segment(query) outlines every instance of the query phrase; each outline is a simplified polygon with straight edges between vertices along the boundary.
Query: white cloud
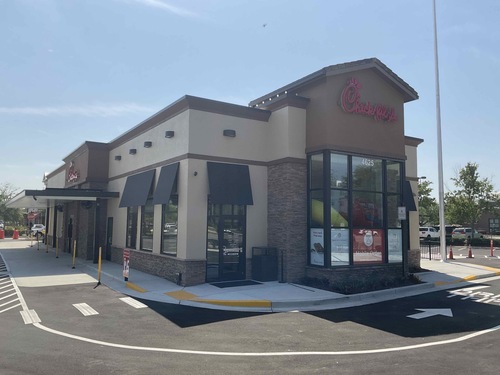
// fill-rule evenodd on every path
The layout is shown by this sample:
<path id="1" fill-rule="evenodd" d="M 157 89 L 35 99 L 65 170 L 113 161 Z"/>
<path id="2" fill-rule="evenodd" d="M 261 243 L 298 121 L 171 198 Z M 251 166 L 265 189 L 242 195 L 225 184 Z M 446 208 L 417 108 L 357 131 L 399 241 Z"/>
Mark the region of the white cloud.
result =
<path id="1" fill-rule="evenodd" d="M 0 114 L 15 115 L 55 116 L 75 116 L 98 117 L 110 117 L 121 116 L 126 114 L 143 113 L 150 113 L 155 112 L 158 108 L 143 106 L 132 103 L 124 103 L 120 104 L 112 104 L 108 105 L 104 104 L 93 105 L 73 106 L 49 107 L 0 107 Z"/>
<path id="2" fill-rule="evenodd" d="M 131 2 L 138 3 L 145 6 L 157 8 L 180 16 L 187 17 L 196 17 L 196 14 L 188 10 L 171 5 L 161 0 L 118 0 L 124 2 Z"/>

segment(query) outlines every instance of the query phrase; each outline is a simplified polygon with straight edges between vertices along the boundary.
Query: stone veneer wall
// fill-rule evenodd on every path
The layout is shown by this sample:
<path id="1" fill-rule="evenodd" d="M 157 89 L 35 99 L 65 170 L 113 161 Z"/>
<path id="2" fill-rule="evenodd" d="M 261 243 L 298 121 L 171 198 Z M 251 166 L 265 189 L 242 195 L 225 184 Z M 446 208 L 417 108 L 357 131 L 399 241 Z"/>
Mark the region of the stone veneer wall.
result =
<path id="1" fill-rule="evenodd" d="M 268 167 L 268 246 L 277 248 L 279 252 L 283 252 L 284 265 L 283 274 L 285 282 L 297 282 L 305 276 L 305 269 L 307 261 L 307 167 L 305 160 L 280 163 Z M 278 256 L 279 262 L 281 262 L 281 256 Z M 279 267 L 281 273 L 281 263 Z"/>
<path id="2" fill-rule="evenodd" d="M 201 284 L 206 282 L 206 260 L 185 260 L 161 254 L 155 254 L 148 252 L 131 249 L 130 260 L 129 265 L 131 269 L 130 273 L 129 280 L 133 282 L 133 269 L 167 279 L 172 282 L 177 283 L 183 286 L 189 286 Z M 111 261 L 119 264 L 123 264 L 123 248 L 112 247 Z M 179 274 L 181 275 L 179 283 Z"/>
<path id="3" fill-rule="evenodd" d="M 408 253 L 408 255 L 409 271 L 412 272 L 412 270 L 419 270 L 420 268 L 420 262 L 421 256 L 420 249 L 410 249 Z"/>
<path id="4" fill-rule="evenodd" d="M 308 266 L 306 272 L 306 276 L 320 280 L 327 279 L 331 285 L 335 285 L 337 283 L 345 286 L 352 285 L 356 285 L 362 283 L 377 282 L 377 280 L 384 280 L 385 278 L 398 277 L 403 277 L 403 264 L 393 264 L 395 265 L 366 266 L 351 268 L 334 268 L 328 269 Z"/>

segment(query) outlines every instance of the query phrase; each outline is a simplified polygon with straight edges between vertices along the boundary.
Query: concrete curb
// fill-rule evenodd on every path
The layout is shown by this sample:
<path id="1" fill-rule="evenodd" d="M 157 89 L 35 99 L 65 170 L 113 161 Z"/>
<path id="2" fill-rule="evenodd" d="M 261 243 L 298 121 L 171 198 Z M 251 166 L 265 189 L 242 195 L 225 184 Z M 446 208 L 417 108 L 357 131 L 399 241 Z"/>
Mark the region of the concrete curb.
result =
<path id="1" fill-rule="evenodd" d="M 187 297 L 173 297 L 168 294 L 174 291 L 151 292 L 144 288 L 140 281 L 134 283 L 125 281 L 120 277 L 104 272 L 100 272 L 109 282 L 102 282 L 112 289 L 135 297 L 165 303 L 169 303 L 201 308 L 232 311 L 261 312 L 265 313 L 274 312 L 305 311 L 314 311 L 359 306 L 443 290 L 452 287 L 460 287 L 476 280 L 500 276 L 500 270 L 486 266 L 474 265 L 470 268 L 491 272 L 481 274 L 471 275 L 463 278 L 442 274 L 437 276 L 449 277 L 451 280 L 430 280 L 414 285 L 349 295 L 340 295 L 328 298 L 294 299 L 277 299 L 273 300 L 254 298 L 234 299 L 206 298 L 195 295 Z M 84 268 L 95 278 L 97 274 L 97 265 L 77 261 L 77 266 Z"/>

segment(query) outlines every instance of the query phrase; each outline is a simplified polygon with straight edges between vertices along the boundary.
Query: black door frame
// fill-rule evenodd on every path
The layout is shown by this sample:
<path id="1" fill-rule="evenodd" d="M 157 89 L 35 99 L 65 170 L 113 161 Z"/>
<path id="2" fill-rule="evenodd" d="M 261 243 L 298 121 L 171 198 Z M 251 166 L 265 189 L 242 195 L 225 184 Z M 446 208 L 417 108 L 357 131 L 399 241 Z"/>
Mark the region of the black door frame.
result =
<path id="1" fill-rule="evenodd" d="M 113 238 L 113 217 L 109 217 L 107 218 L 106 239 L 106 243 L 105 258 L 107 261 L 111 261 L 111 249 Z"/>
<path id="2" fill-rule="evenodd" d="M 215 206 L 219 206 L 217 210 L 218 214 L 213 214 L 209 216 L 217 219 L 217 235 L 218 257 L 218 274 L 217 279 L 209 279 L 208 274 L 208 269 L 209 263 L 207 262 L 207 281 L 212 282 L 221 281 L 244 280 L 246 277 L 246 205 L 244 208 L 244 214 L 234 214 L 220 213 L 223 211 L 222 204 L 218 204 Z M 225 233 L 225 224 L 226 220 L 239 220 L 241 224 L 242 228 L 241 250 L 235 256 L 235 251 L 231 252 L 226 248 Z M 237 263 L 237 268 L 235 272 L 225 270 L 226 260 L 236 256 L 238 256 Z M 208 240 L 208 228 L 207 231 L 207 261 L 209 249 Z"/>

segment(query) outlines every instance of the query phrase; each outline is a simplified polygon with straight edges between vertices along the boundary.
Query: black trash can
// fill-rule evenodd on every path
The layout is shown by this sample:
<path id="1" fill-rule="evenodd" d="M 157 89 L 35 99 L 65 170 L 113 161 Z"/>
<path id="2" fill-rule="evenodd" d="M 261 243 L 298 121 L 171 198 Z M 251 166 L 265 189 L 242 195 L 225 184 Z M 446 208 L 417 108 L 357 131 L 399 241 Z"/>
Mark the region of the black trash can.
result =
<path id="1" fill-rule="evenodd" d="M 278 280 L 278 252 L 276 248 L 270 247 L 252 247 L 252 279 L 259 281 L 274 281 Z"/>

